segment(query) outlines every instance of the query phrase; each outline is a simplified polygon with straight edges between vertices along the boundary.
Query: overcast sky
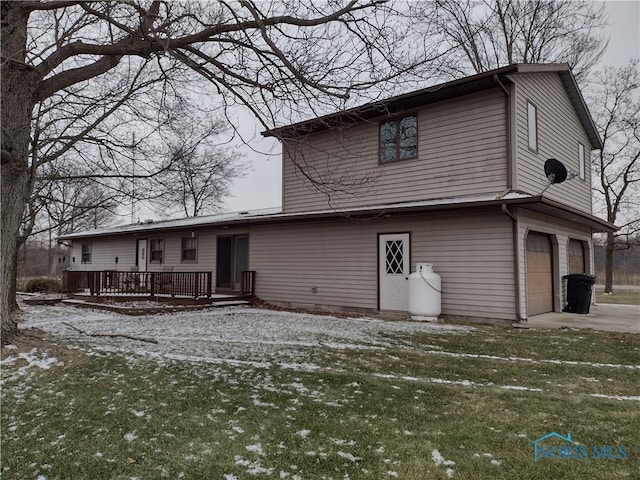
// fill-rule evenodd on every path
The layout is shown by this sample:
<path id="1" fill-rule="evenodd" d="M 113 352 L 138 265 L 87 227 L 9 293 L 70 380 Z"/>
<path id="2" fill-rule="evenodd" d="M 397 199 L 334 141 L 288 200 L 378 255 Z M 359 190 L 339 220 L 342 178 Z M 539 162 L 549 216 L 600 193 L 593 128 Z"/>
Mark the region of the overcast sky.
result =
<path id="1" fill-rule="evenodd" d="M 260 128 L 249 121 L 241 121 L 241 131 L 256 152 L 245 146 L 246 160 L 252 164 L 252 170 L 242 179 L 237 180 L 231 189 L 233 197 L 229 198 L 225 204 L 224 211 L 240 211 L 281 206 L 282 169 L 280 150 L 280 145 L 272 139 L 263 139 L 260 133 Z M 610 17 L 606 33 L 610 38 L 609 47 L 602 61 L 603 65 L 621 66 L 626 64 L 630 58 L 640 58 L 640 0 L 629 0 L 625 1 L 604 1 Z"/>

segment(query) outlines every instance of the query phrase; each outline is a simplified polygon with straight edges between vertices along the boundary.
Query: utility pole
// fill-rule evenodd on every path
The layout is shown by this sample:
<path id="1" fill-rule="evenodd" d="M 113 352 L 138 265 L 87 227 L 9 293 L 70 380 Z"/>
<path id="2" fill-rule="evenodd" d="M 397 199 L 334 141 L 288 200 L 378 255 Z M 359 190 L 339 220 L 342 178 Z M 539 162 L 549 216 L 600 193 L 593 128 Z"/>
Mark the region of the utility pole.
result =
<path id="1" fill-rule="evenodd" d="M 131 206 L 131 225 L 135 222 L 135 165 L 136 162 L 135 157 L 135 133 L 132 131 L 131 155 L 132 155 L 132 175 L 131 179 L 132 183 Z"/>

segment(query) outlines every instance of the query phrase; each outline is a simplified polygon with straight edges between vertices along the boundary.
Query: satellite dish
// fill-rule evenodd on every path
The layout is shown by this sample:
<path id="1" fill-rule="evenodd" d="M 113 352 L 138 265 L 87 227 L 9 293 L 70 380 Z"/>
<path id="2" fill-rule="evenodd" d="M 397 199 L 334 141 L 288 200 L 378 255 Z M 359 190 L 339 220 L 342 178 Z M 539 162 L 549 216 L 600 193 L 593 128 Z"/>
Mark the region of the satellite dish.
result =
<path id="1" fill-rule="evenodd" d="M 545 174 L 550 184 L 558 184 L 564 182 L 567 178 L 568 173 L 566 168 L 563 163 L 556 159 L 551 158 L 545 161 L 544 170 Z"/>

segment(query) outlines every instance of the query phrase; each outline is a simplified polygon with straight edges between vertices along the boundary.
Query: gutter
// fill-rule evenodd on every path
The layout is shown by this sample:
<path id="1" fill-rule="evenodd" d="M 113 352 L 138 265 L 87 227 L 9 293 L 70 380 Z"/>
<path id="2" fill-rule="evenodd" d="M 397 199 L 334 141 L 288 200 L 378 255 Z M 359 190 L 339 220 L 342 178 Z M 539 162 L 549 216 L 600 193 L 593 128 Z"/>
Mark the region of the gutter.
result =
<path id="1" fill-rule="evenodd" d="M 469 199 L 461 202 L 433 203 L 422 205 L 413 202 L 373 206 L 359 209 L 329 210 L 285 214 L 281 213 L 264 214 L 246 217 L 235 217 L 223 219 L 212 219 L 208 222 L 172 225 L 167 225 L 163 222 L 148 224 L 122 226 L 122 231 L 114 227 L 104 230 L 94 230 L 63 235 L 57 238 L 61 240 L 71 241 L 84 238 L 125 235 L 147 235 L 151 232 L 164 231 L 176 231 L 233 228 L 244 228 L 250 225 L 272 224 L 277 223 L 358 218 L 369 219 L 375 217 L 449 210 L 461 210 L 469 208 L 497 207 L 503 204 L 510 206 L 519 206 L 535 210 L 537 206 L 561 210 L 574 216 L 582 218 L 581 225 L 590 226 L 598 231 L 614 231 L 618 228 L 605 221 L 586 213 L 539 196 L 526 196 L 515 198 L 504 198 L 506 194 L 502 194 L 497 197 L 479 200 L 475 199 Z"/>
<path id="2" fill-rule="evenodd" d="M 522 322 L 527 320 L 521 316 L 521 296 L 520 273 L 519 250 L 518 219 L 508 208 L 507 204 L 503 203 L 501 206 L 501 211 L 509 217 L 512 221 L 512 234 L 514 265 L 515 302 L 516 314 L 516 322 Z"/>

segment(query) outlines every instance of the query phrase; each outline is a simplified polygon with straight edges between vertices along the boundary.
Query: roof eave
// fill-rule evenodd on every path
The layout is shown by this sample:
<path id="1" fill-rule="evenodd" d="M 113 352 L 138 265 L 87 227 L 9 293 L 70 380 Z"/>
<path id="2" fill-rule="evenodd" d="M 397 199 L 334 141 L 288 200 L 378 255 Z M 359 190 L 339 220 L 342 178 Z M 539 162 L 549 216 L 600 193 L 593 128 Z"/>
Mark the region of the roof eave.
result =
<path id="1" fill-rule="evenodd" d="M 541 196 L 525 196 L 516 198 L 498 198 L 487 200 L 470 199 L 465 201 L 434 203 L 422 205 L 415 205 L 414 203 L 390 205 L 371 206 L 357 209 L 330 210 L 290 213 L 278 213 L 206 222 L 200 224 L 165 226 L 159 224 L 149 228 L 118 231 L 107 231 L 83 232 L 61 236 L 58 240 L 78 240 L 99 237 L 105 237 L 129 235 L 137 236 L 152 235 L 158 232 L 195 231 L 213 228 L 221 229 L 238 226 L 281 223 L 342 218 L 359 218 L 382 217 L 415 213 L 493 207 L 500 206 L 504 204 L 523 207 L 545 214 L 550 214 L 589 227 L 598 232 L 612 232 L 617 230 L 616 226 L 590 214 L 570 207 Z"/>
<path id="2" fill-rule="evenodd" d="M 517 73 L 527 74 L 534 73 L 558 73 L 588 137 L 593 150 L 603 149 L 602 141 L 583 97 L 568 64 L 514 64 L 508 66 L 481 73 L 396 96 L 330 114 L 261 132 L 264 137 L 274 137 L 282 139 L 295 137 L 348 123 L 353 123 L 382 116 L 396 109 L 401 111 L 403 105 L 409 103 L 414 107 L 436 102 L 457 96 L 459 90 L 466 86 L 469 89 L 460 94 L 472 93 L 475 85 L 475 91 L 485 90 L 495 86 L 493 78 L 498 74 L 503 82 L 508 82 L 507 75 Z"/>
<path id="3" fill-rule="evenodd" d="M 415 106 L 431 103 L 427 98 L 443 91 L 453 91 L 462 86 L 477 84 L 479 91 L 496 86 L 493 79 L 495 75 L 503 75 L 518 71 L 520 64 L 514 64 L 508 66 L 432 86 L 426 88 L 358 106 L 342 111 L 329 114 L 261 132 L 262 136 L 269 137 L 285 138 L 328 128 L 345 122 L 353 122 L 388 114 L 389 110 L 406 102 L 410 102 Z M 448 98 L 456 96 L 452 93 Z"/>
<path id="4" fill-rule="evenodd" d="M 615 232 L 620 228 L 613 224 L 593 215 L 568 206 L 542 196 L 530 198 L 524 207 L 528 207 L 535 211 L 545 214 L 549 214 L 590 228 L 595 232 Z"/>

